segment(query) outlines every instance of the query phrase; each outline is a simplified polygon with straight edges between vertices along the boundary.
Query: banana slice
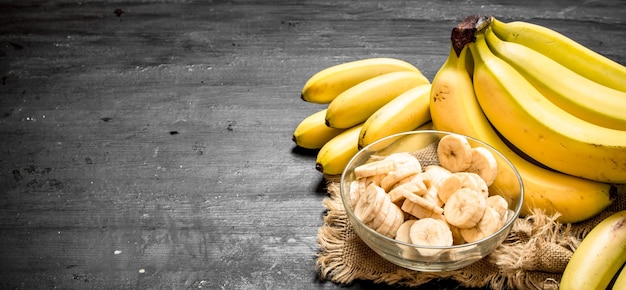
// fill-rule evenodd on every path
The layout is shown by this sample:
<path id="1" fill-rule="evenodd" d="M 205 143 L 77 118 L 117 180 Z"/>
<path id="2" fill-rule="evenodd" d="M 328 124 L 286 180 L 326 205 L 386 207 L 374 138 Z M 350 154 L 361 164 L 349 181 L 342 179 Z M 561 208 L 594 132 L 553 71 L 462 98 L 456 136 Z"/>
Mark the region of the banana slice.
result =
<path id="1" fill-rule="evenodd" d="M 381 186 L 387 191 L 391 190 L 394 185 L 405 178 L 422 172 L 421 166 L 419 162 L 410 162 L 404 163 L 396 164 L 396 170 L 388 173 L 381 181 Z"/>
<path id="2" fill-rule="evenodd" d="M 452 233 L 447 225 L 443 221 L 432 218 L 426 218 L 415 221 L 410 228 L 409 236 L 410 236 L 411 243 L 419 245 L 432 246 L 451 246 L 453 243 Z M 443 249 L 433 249 L 415 248 L 423 256 L 434 256 L 440 253 Z"/>
<path id="3" fill-rule="evenodd" d="M 414 194 L 420 196 L 424 194 L 428 190 L 424 184 L 420 179 L 416 179 L 416 180 L 403 183 L 395 187 L 389 192 L 389 196 L 392 202 L 396 203 L 400 202 L 406 198 L 410 194 Z"/>
<path id="4" fill-rule="evenodd" d="M 361 187 L 360 187 L 362 183 L 360 180 L 355 180 L 350 183 L 349 192 L 349 197 L 351 208 L 354 210 L 359 199 L 361 192 Z"/>
<path id="5" fill-rule="evenodd" d="M 472 149 L 466 137 L 456 135 L 446 135 L 440 139 L 437 149 L 437 155 L 442 166 L 452 172 L 466 171 L 472 163 Z"/>
<path id="6" fill-rule="evenodd" d="M 404 221 L 397 231 L 395 238 L 400 241 L 407 243 L 411 243 L 410 234 L 410 229 L 412 225 L 417 221 L 413 219 Z M 410 259 L 415 259 L 419 257 L 417 250 L 413 247 L 402 245 L 398 246 L 403 250 L 401 255 L 405 258 Z"/>
<path id="7" fill-rule="evenodd" d="M 486 200 L 486 205 L 491 208 L 495 210 L 498 214 L 503 225 L 506 221 L 508 212 L 508 203 L 505 198 L 499 195 L 491 195 L 493 196 L 489 196 Z"/>
<path id="8" fill-rule="evenodd" d="M 461 229 L 455 226 L 448 224 L 449 227 L 451 231 L 453 238 L 453 245 L 459 245 L 463 244 L 467 242 L 463 237 L 460 230 L 462 230 Z"/>
<path id="9" fill-rule="evenodd" d="M 379 229 L 383 224 L 388 216 L 390 211 L 391 211 L 390 206 L 394 205 L 388 200 L 388 196 L 384 194 L 382 196 L 377 193 L 377 198 L 382 198 L 380 207 L 373 209 L 373 212 L 371 213 L 373 216 L 372 220 L 366 223 L 367 226 L 379 232 Z"/>
<path id="10" fill-rule="evenodd" d="M 443 207 L 444 203 L 437 195 L 437 192 L 435 191 L 428 191 L 424 196 L 424 198 L 435 204 L 440 207 Z"/>
<path id="11" fill-rule="evenodd" d="M 405 212 L 419 219 L 426 218 L 445 219 L 443 216 L 443 209 L 439 208 L 438 210 L 434 210 L 430 209 L 406 199 L 402 204 L 401 209 Z"/>
<path id="12" fill-rule="evenodd" d="M 415 163 L 420 164 L 419 160 L 414 156 L 408 152 L 397 152 L 399 153 L 394 153 L 387 156 L 383 159 L 391 160 L 395 162 L 396 164 Z"/>
<path id="13" fill-rule="evenodd" d="M 474 190 L 467 188 L 463 188 L 458 190 L 449 197 L 443 208 L 445 220 L 450 224 L 460 228 L 471 228 L 476 226 L 481 219 L 487 206 L 484 196 L 480 193 Z"/>
<path id="14" fill-rule="evenodd" d="M 498 171 L 497 162 L 494 155 L 487 149 L 483 147 L 475 147 L 471 149 L 471 154 L 472 158 L 471 165 L 467 169 L 468 172 L 473 172 L 479 175 L 485 182 L 489 186 L 493 183 L 497 175 Z"/>
<path id="15" fill-rule="evenodd" d="M 409 191 L 402 191 L 401 193 L 403 194 L 406 200 L 405 199 L 405 203 L 407 200 L 420 206 L 427 210 L 432 211 L 436 213 L 441 214 L 444 212 L 442 207 L 438 206 L 436 202 L 431 201 L 431 200 L 417 194 L 408 192 Z"/>
<path id="16" fill-rule="evenodd" d="M 426 191 L 426 186 L 421 176 L 421 173 L 418 173 L 404 178 L 399 181 L 393 186 L 391 190 L 406 183 L 411 183 L 409 182 L 415 183 L 422 188 L 424 188 Z"/>
<path id="17" fill-rule="evenodd" d="M 430 193 L 436 197 L 444 204 L 452 194 L 462 187 L 462 180 L 458 175 L 454 174 L 448 174 L 439 179 L 434 180 L 431 184 L 430 188 L 428 189 Z"/>
<path id="18" fill-rule="evenodd" d="M 461 188 L 468 188 L 473 189 L 480 192 L 486 199 L 489 195 L 488 186 L 484 180 L 477 174 L 472 172 L 456 172 L 454 174 L 461 179 Z"/>
<path id="19" fill-rule="evenodd" d="M 390 172 L 396 170 L 396 162 L 390 159 L 383 159 L 363 164 L 359 166 L 354 169 L 354 173 L 357 179 L 362 178 L 389 173 Z"/>
<path id="20" fill-rule="evenodd" d="M 385 217 L 383 221 L 380 225 L 376 230 L 379 233 L 388 237 L 393 238 L 397 233 L 398 228 L 401 226 L 404 221 L 404 212 L 398 207 L 389 201 L 390 205 L 389 210 L 385 213 L 382 212 L 378 213 Z"/>
<path id="21" fill-rule="evenodd" d="M 424 166 L 424 170 L 420 175 L 420 176 L 428 188 L 429 187 L 430 187 L 432 183 L 439 179 L 451 174 L 451 172 L 445 168 L 441 166 L 437 165 L 429 165 L 425 167 Z"/>
<path id="22" fill-rule="evenodd" d="M 370 184 L 364 192 L 362 192 L 356 206 L 354 213 L 356 217 L 366 224 L 376 217 L 378 210 L 382 205 L 386 196 L 386 194 L 383 189 L 378 186 L 374 184 Z"/>
<path id="23" fill-rule="evenodd" d="M 483 216 L 476 226 L 471 228 L 461 228 L 460 232 L 464 240 L 468 242 L 473 242 L 484 238 L 498 231 L 502 227 L 500 215 L 494 209 L 490 207 L 486 207 Z"/>

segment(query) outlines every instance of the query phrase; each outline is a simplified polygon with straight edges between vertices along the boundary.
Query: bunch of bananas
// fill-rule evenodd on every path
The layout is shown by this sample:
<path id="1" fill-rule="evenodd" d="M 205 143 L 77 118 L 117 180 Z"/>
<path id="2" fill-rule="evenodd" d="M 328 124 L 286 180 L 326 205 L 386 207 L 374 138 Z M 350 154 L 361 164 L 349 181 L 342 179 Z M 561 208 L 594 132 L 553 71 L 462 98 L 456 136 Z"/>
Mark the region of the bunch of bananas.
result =
<path id="1" fill-rule="evenodd" d="M 323 70 L 313 75 L 305 84 L 300 97 L 305 101 L 320 104 L 329 104 L 326 108 L 307 117 L 296 127 L 292 139 L 298 146 L 309 149 L 319 149 L 316 161 L 316 169 L 325 174 L 332 175 L 341 174 L 347 164 L 359 149 L 381 138 L 397 133 L 413 130 L 430 121 L 429 99 L 431 84 L 418 68 L 405 61 L 391 58 L 369 58 L 340 64 Z"/>
<path id="2" fill-rule="evenodd" d="M 516 166 L 523 180 L 525 195 L 522 215 L 526 215 L 539 208 L 550 214 L 559 212 L 561 222 L 580 222 L 596 215 L 610 205 L 618 187 L 626 183 L 626 68 L 590 50 L 557 32 L 544 27 L 524 22 L 502 22 L 492 17 L 471 16 L 453 30 L 450 53 L 446 62 L 433 78 L 431 96 L 431 117 L 435 128 L 460 133 L 478 138 L 498 149 Z M 560 289 L 624 289 L 626 285 L 626 270 L 619 271 L 626 261 L 626 210 L 609 217 L 596 226 L 576 249 L 561 278 Z M 507 181 L 500 179 L 500 186 L 507 186 Z"/>
<path id="3" fill-rule="evenodd" d="M 618 191 L 616 185 L 626 183 L 626 67 L 596 53 L 551 29 L 525 22 L 501 22 L 491 16 L 470 16 L 452 30 L 449 56 L 430 83 L 416 67 L 396 59 L 368 59 L 343 64 L 321 71 L 308 80 L 302 91 L 304 101 L 329 104 L 327 108 L 303 120 L 294 132 L 294 140 L 299 147 L 319 149 L 316 168 L 327 175 L 341 174 L 345 166 L 361 147 L 388 135 L 429 125 L 438 130 L 454 132 L 482 140 L 504 154 L 520 173 L 524 186 L 523 217 L 539 208 L 548 214 L 560 213 L 559 222 L 570 223 L 584 221 L 596 215 L 610 205 Z M 515 177 L 502 170 L 498 188 L 506 188 L 515 184 Z"/>

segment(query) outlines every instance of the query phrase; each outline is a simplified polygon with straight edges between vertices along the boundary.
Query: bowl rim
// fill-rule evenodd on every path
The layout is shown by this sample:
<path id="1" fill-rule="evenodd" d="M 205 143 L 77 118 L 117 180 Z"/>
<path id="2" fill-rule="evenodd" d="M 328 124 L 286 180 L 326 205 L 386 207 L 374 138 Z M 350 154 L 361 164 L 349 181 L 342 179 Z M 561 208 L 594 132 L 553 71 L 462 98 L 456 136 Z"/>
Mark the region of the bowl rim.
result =
<path id="1" fill-rule="evenodd" d="M 448 131 L 429 129 L 424 130 L 415 130 L 396 133 L 380 139 L 360 149 L 349 161 L 343 171 L 340 178 L 340 196 L 345 210 L 350 220 L 355 220 L 367 230 L 371 234 L 379 238 L 392 243 L 415 248 L 434 249 L 460 249 L 473 247 L 475 245 L 483 244 L 485 241 L 490 240 L 494 237 L 499 235 L 504 231 L 509 229 L 518 217 L 524 202 L 524 187 L 522 179 L 517 169 L 507 157 L 494 147 L 476 138 L 462 134 Z M 513 170 L 514 174 L 520 185 L 519 201 L 516 206 L 514 211 L 515 217 L 509 220 L 497 231 L 479 240 L 463 244 L 448 246 L 435 246 L 415 244 L 404 242 L 381 234 L 365 224 L 358 219 L 344 197 L 344 181 L 349 173 L 348 169 L 352 166 L 356 159 L 365 151 L 391 138 L 397 138 L 403 135 L 413 135 L 416 134 L 458 135 L 466 138 L 490 149 L 494 153 L 498 155 Z"/>

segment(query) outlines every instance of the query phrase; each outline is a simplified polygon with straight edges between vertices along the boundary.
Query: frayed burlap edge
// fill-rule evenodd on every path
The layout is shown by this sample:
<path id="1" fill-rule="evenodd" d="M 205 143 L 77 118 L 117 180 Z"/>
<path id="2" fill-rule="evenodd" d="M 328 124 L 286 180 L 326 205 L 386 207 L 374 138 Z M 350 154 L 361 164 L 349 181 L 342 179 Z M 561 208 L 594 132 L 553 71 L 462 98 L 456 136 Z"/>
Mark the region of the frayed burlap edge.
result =
<path id="1" fill-rule="evenodd" d="M 557 289 L 563 271 L 571 255 L 582 239 L 591 228 L 612 213 L 626 208 L 623 193 L 617 202 L 596 217 L 583 223 L 563 225 L 557 221 L 558 215 L 550 216 L 538 211 L 527 217 L 517 219 L 508 237 L 493 253 L 473 264 L 455 271 L 441 272 L 421 272 L 402 268 L 385 260 L 370 249 L 358 238 L 347 217 L 339 193 L 339 183 L 337 177 L 326 177 L 329 196 L 322 201 L 327 211 L 323 218 L 323 224 L 318 233 L 318 243 L 320 250 L 316 258 L 316 268 L 321 280 L 327 280 L 340 284 L 347 285 L 356 280 L 364 280 L 393 285 L 408 286 L 418 286 L 439 279 L 448 279 L 455 280 L 463 287 L 483 287 L 495 289 Z"/>

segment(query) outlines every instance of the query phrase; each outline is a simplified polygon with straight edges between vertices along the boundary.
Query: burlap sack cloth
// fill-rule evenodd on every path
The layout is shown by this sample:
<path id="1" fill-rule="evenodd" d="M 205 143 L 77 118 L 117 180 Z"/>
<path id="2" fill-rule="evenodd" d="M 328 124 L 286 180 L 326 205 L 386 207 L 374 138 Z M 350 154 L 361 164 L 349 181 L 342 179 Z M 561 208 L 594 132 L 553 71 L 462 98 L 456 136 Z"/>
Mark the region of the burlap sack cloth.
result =
<path id="1" fill-rule="evenodd" d="M 445 279 L 454 280 L 464 287 L 482 287 L 496 289 L 558 289 L 560 278 L 573 252 L 587 233 L 604 218 L 615 212 L 626 209 L 626 195 L 621 187 L 612 205 L 592 219 L 576 224 L 561 224 L 556 220 L 558 216 L 549 216 L 541 212 L 535 212 L 530 216 L 517 219 L 510 233 L 504 243 L 488 256 L 475 263 L 454 271 L 430 273 L 405 269 L 383 259 L 360 240 L 346 216 L 339 192 L 339 178 L 335 176 L 326 176 L 328 195 L 323 202 L 326 209 L 323 219 L 323 224 L 318 233 L 318 245 L 320 250 L 316 258 L 316 268 L 321 279 L 340 284 L 349 284 L 356 280 L 364 280 L 400 286 L 418 286 L 436 279 Z"/>

